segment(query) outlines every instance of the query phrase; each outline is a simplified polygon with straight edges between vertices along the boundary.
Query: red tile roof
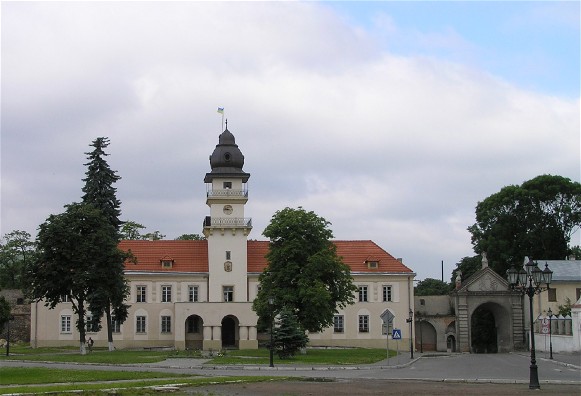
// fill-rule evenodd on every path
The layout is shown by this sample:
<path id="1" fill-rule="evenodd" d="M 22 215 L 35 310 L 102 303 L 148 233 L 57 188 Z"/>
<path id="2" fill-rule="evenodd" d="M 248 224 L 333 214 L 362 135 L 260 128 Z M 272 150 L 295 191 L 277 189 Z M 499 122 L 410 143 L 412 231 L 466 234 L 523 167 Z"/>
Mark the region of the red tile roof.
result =
<path id="1" fill-rule="evenodd" d="M 208 252 L 207 241 L 183 240 L 158 240 L 154 241 L 144 240 L 122 240 L 119 245 L 120 249 L 126 251 L 131 250 L 137 261 L 136 265 L 130 261 L 125 264 L 126 271 L 149 271 L 172 272 L 208 272 Z M 173 260 L 173 264 L 171 268 L 162 268 L 161 260 Z"/>
<path id="2" fill-rule="evenodd" d="M 207 241 L 184 241 L 164 240 L 150 241 L 126 240 L 120 242 L 119 248 L 125 251 L 131 250 L 137 260 L 137 264 L 126 262 L 126 270 L 131 271 L 191 272 L 208 272 L 208 252 Z M 357 241 L 333 241 L 337 248 L 337 253 L 350 268 L 352 272 L 379 273 L 389 272 L 394 273 L 409 273 L 413 271 L 384 250 L 371 240 L 359 240 Z M 248 248 L 247 255 L 247 272 L 261 272 L 267 265 L 266 256 L 269 246 L 269 241 L 248 240 L 247 244 Z M 173 260 L 172 268 L 162 268 L 161 260 Z M 369 269 L 367 261 L 378 261 L 377 268 Z"/>

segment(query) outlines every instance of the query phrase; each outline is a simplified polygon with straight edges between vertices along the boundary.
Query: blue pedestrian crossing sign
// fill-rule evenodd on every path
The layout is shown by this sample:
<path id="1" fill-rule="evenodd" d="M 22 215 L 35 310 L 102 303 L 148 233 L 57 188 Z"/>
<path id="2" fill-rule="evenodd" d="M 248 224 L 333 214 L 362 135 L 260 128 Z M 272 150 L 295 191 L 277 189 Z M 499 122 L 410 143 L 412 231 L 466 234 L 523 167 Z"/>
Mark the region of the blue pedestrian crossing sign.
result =
<path id="1" fill-rule="evenodd" d="M 392 339 L 396 340 L 400 340 L 402 337 L 401 333 L 401 329 L 393 329 L 392 332 Z"/>

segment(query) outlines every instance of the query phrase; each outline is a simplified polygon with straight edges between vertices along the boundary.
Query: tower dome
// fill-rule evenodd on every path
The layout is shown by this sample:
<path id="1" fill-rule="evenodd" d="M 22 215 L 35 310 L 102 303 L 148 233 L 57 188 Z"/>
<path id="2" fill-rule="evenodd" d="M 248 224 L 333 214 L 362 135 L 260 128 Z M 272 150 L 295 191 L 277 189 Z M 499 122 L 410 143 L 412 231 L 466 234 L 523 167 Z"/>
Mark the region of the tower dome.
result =
<path id="1" fill-rule="evenodd" d="M 223 133 L 219 135 L 219 142 L 209 158 L 212 171 L 206 174 L 204 181 L 209 184 L 214 177 L 233 177 L 242 178 L 242 182 L 247 182 L 250 175 L 243 171 L 244 160 L 244 156 L 235 142 L 235 136 L 226 128 Z"/>

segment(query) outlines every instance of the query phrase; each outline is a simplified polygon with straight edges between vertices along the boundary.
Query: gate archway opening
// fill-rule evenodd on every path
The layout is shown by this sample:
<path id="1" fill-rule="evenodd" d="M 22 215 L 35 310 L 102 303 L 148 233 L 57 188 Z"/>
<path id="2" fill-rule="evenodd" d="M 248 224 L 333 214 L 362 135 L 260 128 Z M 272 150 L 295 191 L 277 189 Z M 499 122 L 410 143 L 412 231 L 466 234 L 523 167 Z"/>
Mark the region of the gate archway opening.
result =
<path id="1" fill-rule="evenodd" d="M 510 317 L 506 309 L 497 303 L 487 302 L 477 307 L 472 313 L 470 322 L 471 336 L 471 352 L 476 353 L 489 353 L 508 352 L 513 348 L 510 344 L 511 336 L 511 330 Z"/>
<path id="2" fill-rule="evenodd" d="M 232 315 L 228 315 L 223 318 L 221 324 L 221 330 L 222 348 L 234 348 L 238 347 L 238 342 L 239 336 L 238 332 L 239 326 L 238 319 Z"/>
<path id="3" fill-rule="evenodd" d="M 185 324 L 185 341 L 186 349 L 188 350 L 203 349 L 203 319 L 198 315 L 193 314 L 187 317 Z"/>
<path id="4" fill-rule="evenodd" d="M 423 352 L 428 351 L 437 351 L 437 332 L 435 328 L 428 320 L 422 320 L 417 323 L 415 334 L 415 341 L 417 349 Z"/>

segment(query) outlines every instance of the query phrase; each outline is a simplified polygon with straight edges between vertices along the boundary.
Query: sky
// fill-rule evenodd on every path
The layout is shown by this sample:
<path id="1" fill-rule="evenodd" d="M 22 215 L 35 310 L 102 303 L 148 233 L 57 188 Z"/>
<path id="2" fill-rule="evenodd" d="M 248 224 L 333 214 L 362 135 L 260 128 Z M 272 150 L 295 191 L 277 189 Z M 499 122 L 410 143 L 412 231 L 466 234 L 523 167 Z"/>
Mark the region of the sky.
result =
<path id="1" fill-rule="evenodd" d="M 172 239 L 184 234 L 202 233 L 202 221 L 206 214 L 204 174 L 210 171 L 209 157 L 218 142 L 223 122 L 216 108 L 224 107 L 229 128 L 245 157 L 244 170 L 251 174 L 245 215 L 253 219 L 252 239 L 264 240 L 262 233 L 276 210 L 300 206 L 327 219 L 336 239 L 374 241 L 417 273 L 416 279 L 440 278 L 443 267 L 445 282 L 461 258 L 474 255 L 467 227 L 475 222 L 475 205 L 506 185 L 518 185 L 541 174 L 560 175 L 580 182 L 580 2 L 442 2 L 1 2 L 1 174 L 0 235 L 19 229 L 34 235 L 49 215 L 64 212 L 63 205 L 80 201 L 90 142 L 101 135 L 110 138 L 107 161 L 122 179 L 115 184 L 124 220 L 135 221 Z M 571 242 L 580 245 L 579 232 Z"/>

